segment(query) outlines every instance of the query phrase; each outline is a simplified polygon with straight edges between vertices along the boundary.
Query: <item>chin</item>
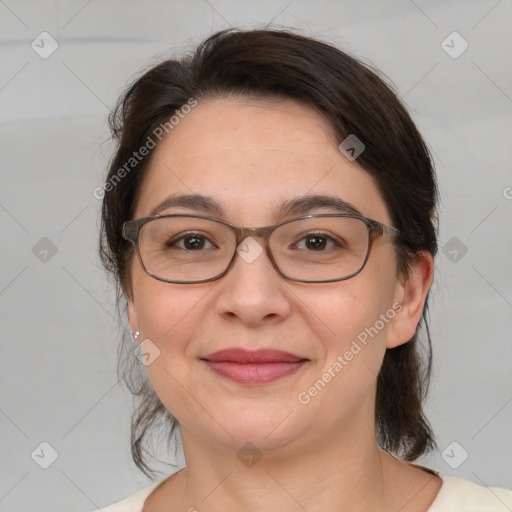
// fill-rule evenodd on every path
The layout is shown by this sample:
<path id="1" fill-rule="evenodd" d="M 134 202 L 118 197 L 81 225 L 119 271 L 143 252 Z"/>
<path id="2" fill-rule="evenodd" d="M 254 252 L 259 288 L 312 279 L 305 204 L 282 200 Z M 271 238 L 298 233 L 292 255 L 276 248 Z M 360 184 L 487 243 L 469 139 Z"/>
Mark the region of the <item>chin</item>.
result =
<path id="1" fill-rule="evenodd" d="M 294 439 L 302 435 L 307 423 L 304 418 L 299 418 L 296 412 L 289 408 L 280 406 L 275 408 L 264 408 L 238 411 L 238 413 L 216 418 L 225 429 L 219 427 L 215 433 L 211 432 L 212 437 L 220 436 L 220 443 L 231 445 L 237 450 L 249 443 L 260 449 L 276 449 L 289 443 Z"/>

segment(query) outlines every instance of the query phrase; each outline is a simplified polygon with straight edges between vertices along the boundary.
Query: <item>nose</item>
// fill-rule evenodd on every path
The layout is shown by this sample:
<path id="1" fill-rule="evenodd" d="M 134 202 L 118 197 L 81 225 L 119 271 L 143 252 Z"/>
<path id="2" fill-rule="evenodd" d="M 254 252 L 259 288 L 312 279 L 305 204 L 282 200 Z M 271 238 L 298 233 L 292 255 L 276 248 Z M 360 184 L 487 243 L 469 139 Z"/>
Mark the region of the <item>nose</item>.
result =
<path id="1" fill-rule="evenodd" d="M 218 314 L 228 319 L 237 320 L 251 327 L 268 324 L 277 323 L 287 317 L 291 310 L 290 300 L 287 283 L 274 267 L 266 252 L 263 239 L 248 237 L 243 240 L 237 248 L 237 252 L 231 268 L 221 279 L 218 298 L 216 305 Z"/>

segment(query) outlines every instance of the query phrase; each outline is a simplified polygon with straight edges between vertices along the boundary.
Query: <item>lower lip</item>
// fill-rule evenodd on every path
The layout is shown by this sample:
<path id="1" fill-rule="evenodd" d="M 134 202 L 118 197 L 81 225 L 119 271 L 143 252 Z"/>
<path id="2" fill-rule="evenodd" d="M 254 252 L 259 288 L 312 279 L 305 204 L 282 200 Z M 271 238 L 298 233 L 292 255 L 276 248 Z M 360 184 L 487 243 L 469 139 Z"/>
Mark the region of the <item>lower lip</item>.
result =
<path id="1" fill-rule="evenodd" d="M 307 362 L 306 360 L 295 362 L 250 363 L 245 364 L 230 362 L 216 362 L 205 360 L 206 364 L 214 371 L 220 375 L 238 383 L 247 384 L 265 384 L 295 373 Z"/>

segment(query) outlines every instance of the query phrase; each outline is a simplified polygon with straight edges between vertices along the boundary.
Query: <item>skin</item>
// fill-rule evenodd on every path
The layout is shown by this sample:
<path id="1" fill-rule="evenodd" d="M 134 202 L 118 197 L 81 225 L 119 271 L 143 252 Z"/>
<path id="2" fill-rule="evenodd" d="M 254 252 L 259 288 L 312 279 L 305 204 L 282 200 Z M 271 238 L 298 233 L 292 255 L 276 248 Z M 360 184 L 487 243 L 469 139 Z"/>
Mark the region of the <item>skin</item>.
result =
<path id="1" fill-rule="evenodd" d="M 130 270 L 129 321 L 132 330 L 141 330 L 140 340 L 150 339 L 162 353 L 146 370 L 155 391 L 168 410 L 179 420 L 187 468 L 164 481 L 146 500 L 144 512 L 165 510 L 232 511 L 366 510 L 414 512 L 426 511 L 440 489 L 441 479 L 381 451 L 376 442 L 374 410 L 376 379 L 386 350 L 407 342 L 414 335 L 432 279 L 433 263 L 431 255 L 421 253 L 406 279 L 397 275 L 392 237 L 377 237 L 366 265 L 360 274 L 345 281 L 318 284 L 291 282 L 278 274 L 264 253 L 250 264 L 238 256 L 232 270 L 218 281 L 189 285 L 163 283 L 148 276 L 135 258 Z M 340 153 L 327 122 L 313 110 L 291 100 L 220 98 L 199 103 L 156 148 L 137 203 L 135 218 L 148 216 L 154 207 L 172 193 L 200 193 L 214 197 L 225 208 L 224 220 L 242 226 L 265 226 L 275 223 L 274 210 L 285 200 L 309 194 L 332 194 L 355 205 L 366 216 L 391 226 L 389 211 L 371 176 Z M 233 345 L 250 349 L 275 348 L 298 354 L 310 360 L 299 372 L 263 386 L 245 386 L 218 376 L 198 358 Z M 373 323 L 396 302 L 403 308 L 307 406 L 297 400 L 298 393 L 308 389 L 365 328 Z M 238 450 L 251 441 L 263 457 L 250 469 L 237 458 Z M 176 206 L 164 213 L 205 213 Z"/>

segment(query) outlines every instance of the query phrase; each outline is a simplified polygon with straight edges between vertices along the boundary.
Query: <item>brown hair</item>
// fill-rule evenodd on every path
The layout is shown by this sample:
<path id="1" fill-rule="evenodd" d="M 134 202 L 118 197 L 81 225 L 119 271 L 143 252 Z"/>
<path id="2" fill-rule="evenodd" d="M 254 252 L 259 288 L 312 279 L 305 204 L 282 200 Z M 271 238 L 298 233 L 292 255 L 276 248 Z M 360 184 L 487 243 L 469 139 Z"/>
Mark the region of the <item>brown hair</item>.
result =
<path id="1" fill-rule="evenodd" d="M 356 160 L 374 179 L 389 209 L 393 224 L 402 234 L 396 238 L 397 272 L 406 276 L 410 264 L 423 250 L 435 255 L 437 251 L 436 212 L 437 189 L 432 158 L 419 132 L 394 91 L 379 71 L 324 42 L 281 30 L 247 30 L 228 29 L 214 34 L 200 44 L 192 55 L 161 62 L 135 80 L 122 96 L 110 117 L 110 127 L 118 147 L 109 167 L 102 207 L 100 254 L 103 263 L 117 283 L 118 305 L 125 304 L 124 298 L 130 294 L 129 265 L 133 254 L 132 247 L 121 235 L 122 224 L 133 216 L 139 191 L 151 158 L 151 153 L 128 169 L 126 163 L 173 115 L 189 101 L 231 95 L 294 99 L 312 107 L 328 120 L 339 143 L 352 133 L 365 144 L 365 150 Z M 422 410 L 429 383 L 432 360 L 432 350 L 426 315 L 427 303 L 421 317 L 426 328 L 427 342 L 424 355 L 418 337 L 419 325 L 415 335 L 409 342 L 387 351 L 378 377 L 376 402 L 377 440 L 381 447 L 411 461 L 435 447 L 432 430 Z M 125 338 L 122 342 L 118 368 L 130 390 L 140 401 L 132 417 L 131 444 L 135 464 L 148 476 L 153 472 L 146 461 L 148 433 L 162 422 L 170 442 L 178 422 L 166 409 L 154 392 Z"/>

